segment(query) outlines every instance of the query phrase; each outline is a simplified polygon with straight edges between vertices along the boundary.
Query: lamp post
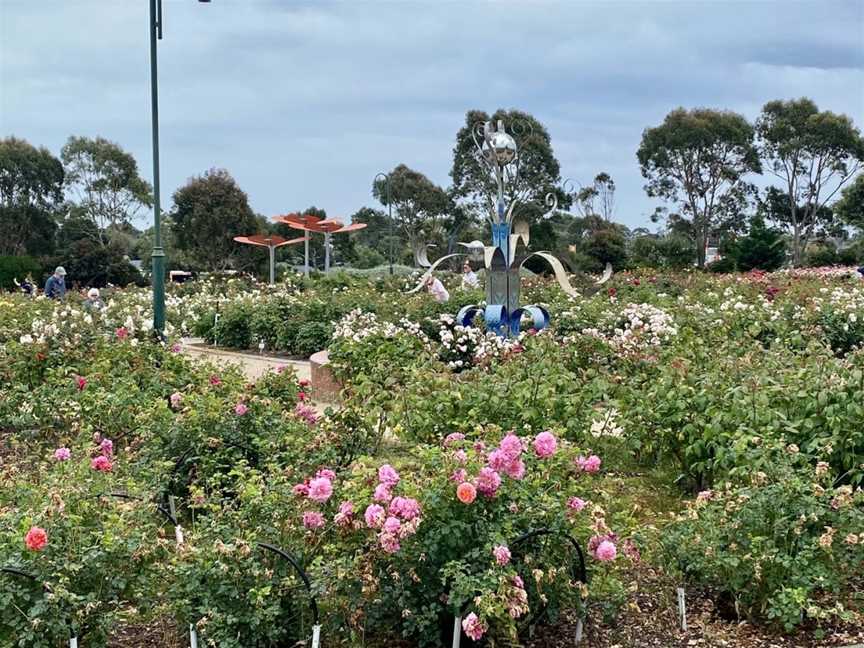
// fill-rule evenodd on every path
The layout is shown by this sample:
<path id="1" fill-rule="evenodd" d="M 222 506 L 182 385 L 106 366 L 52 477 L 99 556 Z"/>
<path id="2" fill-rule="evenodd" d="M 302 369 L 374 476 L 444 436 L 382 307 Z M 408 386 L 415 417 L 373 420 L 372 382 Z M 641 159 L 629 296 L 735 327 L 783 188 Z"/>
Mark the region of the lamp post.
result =
<path id="1" fill-rule="evenodd" d="M 383 179 L 386 183 L 389 226 L 389 273 L 392 277 L 394 273 L 393 260 L 393 223 L 392 210 L 391 187 L 391 179 L 389 174 L 378 173 L 373 180 L 373 183 L 378 181 L 379 179 Z"/>
<path id="2" fill-rule="evenodd" d="M 150 0 L 149 7 L 151 82 L 151 110 L 152 132 L 154 209 L 154 234 L 151 269 L 153 277 L 153 327 L 158 336 L 163 334 L 165 322 L 165 255 L 161 238 L 160 176 L 159 169 L 158 91 L 157 56 L 157 41 L 162 39 L 163 22 L 162 13 L 162 0 Z M 199 0 L 200 3 L 209 3 L 211 0 Z"/>

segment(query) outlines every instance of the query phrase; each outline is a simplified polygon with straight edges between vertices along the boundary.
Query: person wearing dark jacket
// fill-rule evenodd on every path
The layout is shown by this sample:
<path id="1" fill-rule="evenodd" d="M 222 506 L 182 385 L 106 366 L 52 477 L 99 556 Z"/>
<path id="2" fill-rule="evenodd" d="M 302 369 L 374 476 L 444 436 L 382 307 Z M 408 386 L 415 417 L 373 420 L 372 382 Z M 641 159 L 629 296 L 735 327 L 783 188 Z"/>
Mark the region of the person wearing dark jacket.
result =
<path id="1" fill-rule="evenodd" d="M 62 266 L 58 266 L 55 270 L 53 275 L 49 277 L 45 285 L 44 293 L 46 297 L 51 299 L 62 300 L 65 296 L 66 289 L 65 282 L 66 271 Z"/>

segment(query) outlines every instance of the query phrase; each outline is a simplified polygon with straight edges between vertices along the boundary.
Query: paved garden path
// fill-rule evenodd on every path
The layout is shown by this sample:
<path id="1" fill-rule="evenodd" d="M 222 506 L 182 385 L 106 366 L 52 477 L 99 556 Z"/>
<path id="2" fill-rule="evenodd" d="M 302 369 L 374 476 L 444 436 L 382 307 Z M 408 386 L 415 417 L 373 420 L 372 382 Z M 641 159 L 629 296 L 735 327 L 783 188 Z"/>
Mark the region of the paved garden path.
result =
<path id="1" fill-rule="evenodd" d="M 271 356 L 249 352 L 230 351 L 207 345 L 201 338 L 183 338 L 181 342 L 183 352 L 191 357 L 206 360 L 219 365 L 227 365 L 232 364 L 238 366 L 249 379 L 254 381 L 269 371 L 281 366 L 292 366 L 300 380 L 311 380 L 311 370 L 309 361 L 299 360 L 291 360 L 276 356 Z M 320 414 L 328 407 L 337 407 L 334 403 L 316 402 L 314 407 Z"/>

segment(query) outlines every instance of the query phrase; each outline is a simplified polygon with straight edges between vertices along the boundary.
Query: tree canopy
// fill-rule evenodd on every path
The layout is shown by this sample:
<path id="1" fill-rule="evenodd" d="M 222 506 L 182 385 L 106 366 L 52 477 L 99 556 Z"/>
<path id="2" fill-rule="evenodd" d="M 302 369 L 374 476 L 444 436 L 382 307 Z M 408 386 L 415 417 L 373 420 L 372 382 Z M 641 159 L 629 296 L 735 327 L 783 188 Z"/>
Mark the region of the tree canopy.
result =
<path id="1" fill-rule="evenodd" d="M 43 254 L 53 249 L 53 237 L 56 229 L 55 212 L 62 201 L 62 191 L 64 179 L 64 172 L 61 162 L 44 147 L 38 149 L 26 141 L 12 136 L 0 141 L 0 254 Z"/>
<path id="2" fill-rule="evenodd" d="M 246 235 L 258 232 L 259 224 L 249 204 L 247 196 L 226 169 L 211 169 L 200 176 L 192 178 L 184 186 L 177 189 L 173 196 L 174 205 L 171 215 L 173 220 L 177 247 L 188 252 L 191 258 L 203 268 L 210 270 L 225 270 L 236 266 L 241 259 L 247 255 L 232 238 L 238 235 Z"/>
<path id="3" fill-rule="evenodd" d="M 761 165 L 754 143 L 754 129 L 743 116 L 732 112 L 699 108 L 691 110 L 680 108 L 669 113 L 660 126 L 645 129 L 637 155 L 642 174 L 648 181 L 645 188 L 648 195 L 679 204 L 681 216 L 692 223 L 698 265 L 704 266 L 706 244 L 713 228 L 720 226 L 728 219 L 740 214 L 754 188 L 744 180 L 749 173 L 761 173 Z"/>
<path id="4" fill-rule="evenodd" d="M 135 158 L 115 143 L 101 137 L 92 138 L 72 136 L 61 149 L 61 158 L 65 167 L 67 192 L 74 196 L 82 209 L 103 231 L 110 227 L 129 223 L 141 208 L 152 204 L 152 190 L 149 184 L 140 176 Z"/>
<path id="5" fill-rule="evenodd" d="M 861 167 L 864 156 L 864 139 L 849 117 L 818 109 L 817 105 L 807 97 L 795 100 L 767 102 L 756 124 L 760 153 L 768 169 L 783 184 L 781 189 L 787 198 L 788 208 L 776 222 L 791 231 L 793 263 L 801 264 L 804 251 L 824 215 L 827 204 Z"/>

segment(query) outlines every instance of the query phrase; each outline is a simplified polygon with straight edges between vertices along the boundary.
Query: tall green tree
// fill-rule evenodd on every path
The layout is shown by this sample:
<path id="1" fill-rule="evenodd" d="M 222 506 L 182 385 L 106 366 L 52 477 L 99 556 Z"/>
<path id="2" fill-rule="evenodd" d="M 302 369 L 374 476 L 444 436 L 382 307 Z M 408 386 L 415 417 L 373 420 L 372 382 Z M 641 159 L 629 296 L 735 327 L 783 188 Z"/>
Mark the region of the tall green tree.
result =
<path id="1" fill-rule="evenodd" d="M 786 246 L 783 233 L 767 226 L 763 218 L 758 215 L 752 218 L 749 231 L 746 236 L 737 239 L 730 247 L 729 253 L 739 270 L 746 271 L 757 269 L 768 271 L 773 271 L 782 266 L 786 259 Z"/>
<path id="2" fill-rule="evenodd" d="M 834 205 L 834 212 L 844 223 L 855 227 L 860 230 L 864 230 L 864 174 L 859 174 L 854 181 L 847 185 L 843 190 L 840 198 Z"/>
<path id="3" fill-rule="evenodd" d="M 616 187 L 614 181 L 608 173 L 600 172 L 595 177 L 591 185 L 580 188 L 575 195 L 575 203 L 583 216 L 589 216 L 600 215 L 606 222 L 611 222 L 614 214 Z"/>
<path id="4" fill-rule="evenodd" d="M 808 98 L 785 101 L 777 100 L 766 103 L 756 124 L 760 154 L 770 172 L 781 181 L 781 191 L 787 196 L 788 208 L 785 217 L 777 221 L 791 232 L 793 264 L 800 265 L 806 245 L 819 225 L 820 212 L 861 167 L 864 160 L 864 140 L 848 116 L 819 110 L 816 104 Z"/>
<path id="5" fill-rule="evenodd" d="M 177 189 L 173 196 L 174 205 L 171 214 L 174 224 L 173 230 L 177 247 L 185 251 L 202 269 L 213 270 L 239 269 L 250 257 L 250 253 L 233 240 L 233 236 L 253 234 L 259 230 L 259 224 L 254 213 L 248 203 L 248 197 L 226 169 L 211 169 L 200 176 L 192 178 L 184 186 Z"/>
<path id="6" fill-rule="evenodd" d="M 152 190 L 149 184 L 140 176 L 135 158 L 115 143 L 101 137 L 93 138 L 72 136 L 60 151 L 65 170 L 67 191 L 87 216 L 98 225 L 102 241 L 109 239 L 106 230 L 128 224 L 142 208 L 152 205 Z"/>
<path id="7" fill-rule="evenodd" d="M 560 191 L 557 186 L 560 181 L 560 165 L 553 152 L 550 136 L 545 126 L 530 114 L 516 110 L 505 111 L 500 109 L 490 116 L 485 111 L 473 110 L 467 112 L 464 125 L 457 134 L 451 171 L 453 197 L 467 208 L 474 217 L 485 219 L 494 214 L 497 197 L 496 185 L 483 161 L 475 143 L 476 128 L 487 121 L 502 121 L 508 133 L 515 138 L 518 149 L 518 174 L 507 189 L 505 197 L 507 201 L 518 200 L 523 205 L 514 212 L 516 216 L 530 221 L 539 218 L 545 211 L 544 200 L 547 193 L 554 192 L 558 194 L 560 208 L 569 208 L 572 198 Z"/>
<path id="8" fill-rule="evenodd" d="M 669 113 L 660 126 L 645 129 L 637 155 L 642 174 L 648 181 L 645 188 L 648 195 L 679 204 L 679 214 L 692 223 L 698 266 L 704 266 L 706 242 L 713 229 L 723 226 L 725 221 L 740 214 L 755 188 L 745 181 L 748 173 L 761 173 L 760 160 L 754 144 L 754 130 L 744 117 L 733 112 L 702 109 L 687 110 L 680 108 Z"/>
<path id="9" fill-rule="evenodd" d="M 0 255 L 18 255 L 26 253 L 40 255 L 51 252 L 53 248 L 53 238 L 56 227 L 55 213 L 62 200 L 64 170 L 59 160 L 43 147 L 38 149 L 26 141 L 13 136 L 0 140 Z"/>
<path id="10" fill-rule="evenodd" d="M 436 185 L 423 174 L 400 163 L 390 174 L 390 191 L 389 198 L 392 202 L 394 220 L 408 241 L 412 249 L 423 243 L 443 239 L 442 227 L 452 206 L 450 198 L 442 188 Z M 388 190 L 385 180 L 378 180 L 373 183 L 372 191 L 373 197 L 386 206 L 388 205 Z"/>

